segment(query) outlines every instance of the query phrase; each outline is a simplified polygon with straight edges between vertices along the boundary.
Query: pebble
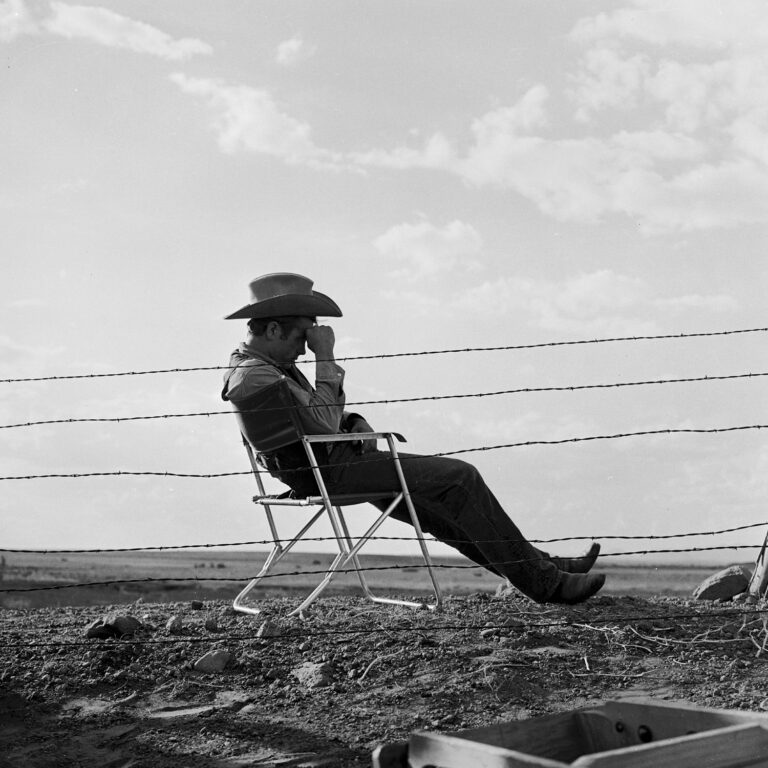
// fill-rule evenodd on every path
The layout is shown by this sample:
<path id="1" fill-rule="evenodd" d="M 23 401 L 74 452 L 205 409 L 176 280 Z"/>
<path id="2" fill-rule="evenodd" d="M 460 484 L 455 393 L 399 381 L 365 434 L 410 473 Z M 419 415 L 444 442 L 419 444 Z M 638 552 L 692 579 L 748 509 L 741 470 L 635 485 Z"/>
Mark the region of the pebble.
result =
<path id="1" fill-rule="evenodd" d="M 165 626 L 166 631 L 171 634 L 181 634 L 184 629 L 182 620 L 180 616 L 177 615 L 170 618 L 167 622 Z"/>
<path id="2" fill-rule="evenodd" d="M 203 601 L 197 600 L 192 600 L 190 604 L 190 607 L 195 610 L 201 610 L 204 606 L 204 605 Z"/>
<path id="3" fill-rule="evenodd" d="M 142 623 L 134 617 L 126 614 L 113 613 L 95 620 L 85 627 L 84 633 L 86 638 L 95 639 L 103 639 L 113 637 L 129 636 L 135 634 L 135 632 L 142 628 Z"/>
<path id="4" fill-rule="evenodd" d="M 204 625 L 206 630 L 210 632 L 218 632 L 219 628 L 217 620 L 215 617 L 207 617 Z"/>
<path id="5" fill-rule="evenodd" d="M 332 681 L 332 677 L 333 671 L 331 665 L 327 663 L 319 663 L 307 662 L 291 670 L 291 675 L 295 677 L 299 683 L 310 689 L 328 686 Z"/>

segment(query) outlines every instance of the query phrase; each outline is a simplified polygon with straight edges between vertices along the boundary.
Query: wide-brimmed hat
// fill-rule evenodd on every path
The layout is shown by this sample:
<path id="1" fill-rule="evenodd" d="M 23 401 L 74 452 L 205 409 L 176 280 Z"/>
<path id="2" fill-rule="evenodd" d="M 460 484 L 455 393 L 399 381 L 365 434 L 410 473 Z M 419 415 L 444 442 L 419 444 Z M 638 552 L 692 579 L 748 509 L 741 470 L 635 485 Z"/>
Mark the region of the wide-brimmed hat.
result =
<path id="1" fill-rule="evenodd" d="M 325 317 L 341 317 L 342 313 L 337 304 L 326 295 L 312 290 L 313 281 L 301 275 L 292 273 L 272 273 L 254 279 L 250 284 L 251 302 L 224 319 L 264 318 L 287 316 Z"/>

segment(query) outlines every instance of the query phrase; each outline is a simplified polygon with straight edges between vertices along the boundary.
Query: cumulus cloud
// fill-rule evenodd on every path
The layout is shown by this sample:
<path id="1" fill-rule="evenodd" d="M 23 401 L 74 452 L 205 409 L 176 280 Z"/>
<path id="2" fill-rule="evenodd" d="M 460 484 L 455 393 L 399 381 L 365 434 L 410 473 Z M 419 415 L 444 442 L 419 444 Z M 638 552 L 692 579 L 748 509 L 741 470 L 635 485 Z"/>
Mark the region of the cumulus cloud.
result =
<path id="1" fill-rule="evenodd" d="M 413 280 L 440 273 L 445 273 L 460 269 L 479 269 L 480 265 L 477 258 L 482 248 L 482 238 L 474 227 L 457 219 L 442 227 L 437 227 L 425 219 L 414 224 L 404 223 L 392 227 L 374 241 L 374 246 L 385 259 L 403 266 L 394 271 L 395 276 Z"/>
<path id="2" fill-rule="evenodd" d="M 692 295 L 658 298 L 650 285 L 642 279 L 619 274 L 611 270 L 599 270 L 594 272 L 582 274 L 560 281 L 552 281 L 520 277 L 508 277 L 486 282 L 467 291 L 455 301 L 456 306 L 465 311 L 476 311 L 501 316 L 522 312 L 529 315 L 535 324 L 545 329 L 566 332 L 593 333 L 652 333 L 657 331 L 655 320 L 663 309 L 677 313 L 689 310 L 705 310 L 713 312 L 729 312 L 737 309 L 736 301 L 726 295 Z"/>
<path id="3" fill-rule="evenodd" d="M 300 34 L 293 37 L 280 43 L 277 47 L 275 55 L 275 61 L 282 66 L 295 66 L 312 57 L 316 52 L 316 46 L 307 45 Z"/>
<path id="4" fill-rule="evenodd" d="M 23 34 L 46 33 L 71 39 L 83 39 L 113 48 L 119 48 L 172 60 L 182 60 L 198 54 L 211 54 L 212 48 L 207 43 L 193 38 L 174 39 L 166 33 L 148 24 L 134 20 L 110 10 L 92 6 L 74 5 L 53 1 L 48 8 L 40 5 L 33 7 L 22 0 L 8 0 L 0 5 L 0 40 L 9 41 Z"/>
<path id="5" fill-rule="evenodd" d="M 611 214 L 629 217 L 646 233 L 679 232 L 768 221 L 768 28 L 768 9 L 763 2 L 744 2 L 727 6 L 708 0 L 682 0 L 673 4 L 657 0 L 635 0 L 613 11 L 585 18 L 576 25 L 569 36 L 580 52 L 569 87 L 559 94 L 542 84 L 534 85 L 513 104 L 489 111 L 472 122 L 470 140 L 463 149 L 438 132 L 420 148 L 396 147 L 388 151 L 374 150 L 354 156 L 360 164 L 393 168 L 434 168 L 450 173 L 476 185 L 511 191 L 533 202 L 543 213 L 561 220 L 596 222 Z M 572 122 L 560 117 L 570 104 Z M 556 108 L 560 119 L 549 117 Z"/>
<path id="6" fill-rule="evenodd" d="M 241 150 L 265 154 L 280 158 L 291 164 L 303 164 L 320 168 L 336 167 L 342 158 L 314 144 L 310 126 L 282 111 L 268 91 L 245 86 L 229 85 L 215 79 L 193 78 L 179 72 L 169 76 L 185 93 L 203 98 L 212 110 L 214 117 L 213 127 L 216 133 L 219 146 L 224 152 L 231 153 Z"/>
<path id="7" fill-rule="evenodd" d="M 696 49 L 722 49 L 735 45 L 741 46 L 765 44 L 768 40 L 768 29 L 765 25 L 766 4 L 760 0 L 741 0 L 737 3 L 724 3 L 720 0 L 677 0 L 671 3 L 666 0 L 635 0 L 623 7 L 583 19 L 572 29 L 571 37 L 578 42 L 590 43 L 608 38 L 621 40 L 632 39 L 659 46 L 677 43 Z"/>

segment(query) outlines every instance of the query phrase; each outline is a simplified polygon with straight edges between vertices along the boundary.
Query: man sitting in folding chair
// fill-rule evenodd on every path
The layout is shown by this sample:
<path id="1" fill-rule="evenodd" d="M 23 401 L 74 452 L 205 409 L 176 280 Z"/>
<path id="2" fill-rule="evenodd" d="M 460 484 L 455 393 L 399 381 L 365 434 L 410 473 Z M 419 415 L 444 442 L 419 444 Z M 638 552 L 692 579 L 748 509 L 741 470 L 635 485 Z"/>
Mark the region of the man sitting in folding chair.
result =
<path id="1" fill-rule="evenodd" d="M 317 316 L 341 317 L 341 309 L 327 296 L 312 289 L 313 281 L 292 273 L 274 273 L 257 278 L 250 283 L 252 301 L 225 319 L 248 319 L 248 339 L 232 354 L 221 397 L 237 406 L 280 380 L 286 381 L 296 405 L 295 414 L 307 434 L 322 435 L 349 433 L 351 438 L 322 444 L 316 460 L 329 495 L 401 491 L 400 466 L 423 531 L 452 546 L 471 560 L 507 580 L 528 597 L 540 603 L 579 603 L 594 595 L 604 585 L 605 575 L 589 573 L 599 554 L 599 544 L 593 543 L 586 556 L 571 558 L 553 557 L 530 544 L 505 512 L 473 465 L 453 458 L 401 454 L 402 462 L 396 465 L 389 452 L 378 451 L 375 439 L 355 440 L 353 435 L 374 432 L 362 416 L 344 411 L 344 370 L 334 362 L 334 332 L 330 326 L 316 325 Z M 273 475 L 293 489 L 298 496 L 317 495 L 319 490 L 303 445 L 297 444 L 259 455 L 260 462 Z M 294 364 L 307 346 L 316 355 L 314 388 Z M 413 523 L 404 501 L 391 512 L 392 518 Z M 386 499 L 373 502 L 380 509 L 387 507 Z"/>

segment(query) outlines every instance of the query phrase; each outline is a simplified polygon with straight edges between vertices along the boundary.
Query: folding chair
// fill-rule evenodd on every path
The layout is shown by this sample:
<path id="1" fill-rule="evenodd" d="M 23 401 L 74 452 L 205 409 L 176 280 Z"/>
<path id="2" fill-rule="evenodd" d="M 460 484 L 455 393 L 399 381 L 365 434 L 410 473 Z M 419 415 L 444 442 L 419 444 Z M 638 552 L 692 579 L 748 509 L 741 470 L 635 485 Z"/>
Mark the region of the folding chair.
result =
<path id="1" fill-rule="evenodd" d="M 252 500 L 264 508 L 272 537 L 273 546 L 261 570 L 235 598 L 233 604 L 234 611 L 256 615 L 262 610 L 245 604 L 246 597 L 275 567 L 323 516 L 328 517 L 339 551 L 321 581 L 290 615 L 300 614 L 318 597 L 338 572 L 349 566 L 356 572 L 364 594 L 373 602 L 422 608 L 439 609 L 443 600 L 419 521 L 409 492 L 394 440 L 404 442 L 403 436 L 392 432 L 381 432 L 307 435 L 304 431 L 296 410 L 298 406 L 290 391 L 287 381 L 284 377 L 251 397 L 234 405 L 243 440 L 259 492 Z M 422 555 L 434 592 L 434 601 L 425 602 L 376 596 L 370 590 L 358 557 L 359 552 L 401 502 L 405 503 L 418 540 Z M 331 444 L 350 440 L 385 439 L 400 483 L 400 490 L 358 494 L 330 495 L 321 474 L 313 445 L 318 444 Z M 266 495 L 261 476 L 262 470 L 253 452 L 268 453 L 293 444 L 300 444 L 304 450 L 319 491 L 317 496 L 296 497 L 294 493 Z M 383 499 L 392 500 L 356 542 L 352 539 L 342 510 L 343 506 L 375 501 Z M 279 537 L 272 506 L 317 507 L 308 521 L 291 540 L 283 540 Z"/>

